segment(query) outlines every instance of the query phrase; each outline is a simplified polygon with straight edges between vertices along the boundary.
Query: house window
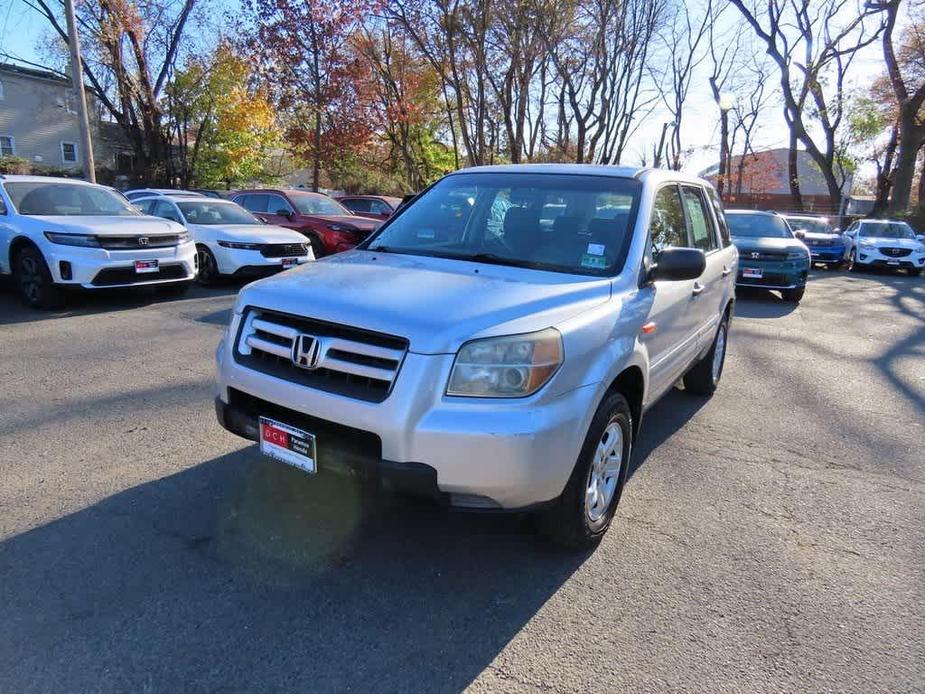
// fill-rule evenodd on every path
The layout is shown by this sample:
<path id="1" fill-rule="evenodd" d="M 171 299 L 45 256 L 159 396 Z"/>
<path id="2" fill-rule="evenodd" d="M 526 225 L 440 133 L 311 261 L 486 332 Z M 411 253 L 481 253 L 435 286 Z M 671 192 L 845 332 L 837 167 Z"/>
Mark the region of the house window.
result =
<path id="1" fill-rule="evenodd" d="M 77 163 L 77 147 L 76 143 L 70 142 L 61 142 L 62 162 L 66 164 L 70 164 Z"/>
<path id="2" fill-rule="evenodd" d="M 4 82 L 0 81 L 0 100 L 1 102 L 4 98 L 4 92 L 3 83 Z"/>
<path id="3" fill-rule="evenodd" d="M 15 156 L 15 143 L 13 137 L 0 135 L 0 156 Z"/>

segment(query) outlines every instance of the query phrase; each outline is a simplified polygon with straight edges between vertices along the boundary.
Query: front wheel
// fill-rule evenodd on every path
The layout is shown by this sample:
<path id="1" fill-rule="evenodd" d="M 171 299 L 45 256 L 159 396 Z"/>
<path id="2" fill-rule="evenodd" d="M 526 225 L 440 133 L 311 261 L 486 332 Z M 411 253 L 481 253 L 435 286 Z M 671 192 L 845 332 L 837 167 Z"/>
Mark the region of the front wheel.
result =
<path id="1" fill-rule="evenodd" d="M 33 247 L 25 247 L 17 254 L 13 269 L 15 282 L 21 300 L 30 307 L 44 309 L 51 309 L 60 306 L 63 300 L 63 294 L 61 288 L 56 286 L 44 258 L 39 250 Z"/>
<path id="2" fill-rule="evenodd" d="M 856 250 L 852 248 L 847 259 L 846 269 L 850 272 L 856 272 L 860 269 L 857 264 L 856 259 Z"/>
<path id="3" fill-rule="evenodd" d="M 563 493 L 553 506 L 540 517 L 541 527 L 548 538 L 555 543 L 568 549 L 585 550 L 595 547 L 609 528 L 620 498 L 627 474 L 633 440 L 632 414 L 627 399 L 620 393 L 614 392 L 606 396 L 595 414 L 575 466 Z"/>
<path id="4" fill-rule="evenodd" d="M 727 318 L 723 318 L 718 329 L 711 347 L 707 354 L 691 368 L 683 378 L 685 390 L 695 394 L 709 397 L 715 392 L 722 374 L 725 361 L 729 322 Z"/>
<path id="5" fill-rule="evenodd" d="M 805 291 L 805 286 L 792 289 L 782 290 L 781 293 L 783 299 L 788 302 L 799 303 L 803 298 Z"/>
<path id="6" fill-rule="evenodd" d="M 206 246 L 202 244 L 197 244 L 198 273 L 196 279 L 200 284 L 205 286 L 213 284 L 217 282 L 220 276 L 216 260 L 210 249 Z"/>
<path id="7" fill-rule="evenodd" d="M 311 246 L 313 255 L 316 260 L 326 255 L 324 244 L 322 242 L 315 234 L 307 234 L 307 238 L 310 246 Z"/>

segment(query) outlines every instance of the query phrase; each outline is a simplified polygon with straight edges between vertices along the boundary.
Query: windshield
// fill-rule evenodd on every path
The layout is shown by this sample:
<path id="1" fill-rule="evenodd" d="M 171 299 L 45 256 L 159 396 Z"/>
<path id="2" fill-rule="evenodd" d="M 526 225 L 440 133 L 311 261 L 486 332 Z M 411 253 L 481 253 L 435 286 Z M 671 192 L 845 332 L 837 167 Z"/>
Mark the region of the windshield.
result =
<path id="1" fill-rule="evenodd" d="M 451 175 L 441 180 L 383 228 L 366 246 L 370 250 L 443 257 L 588 275 L 616 274 L 622 268 L 633 227 L 640 184 L 634 179 L 600 176 L 552 174 L 498 173 L 485 172 Z"/>
<path id="2" fill-rule="evenodd" d="M 230 202 L 192 201 L 185 201 L 176 203 L 189 224 L 210 225 L 229 224 L 250 225 L 262 224 L 261 222 L 249 212 L 238 205 Z"/>
<path id="3" fill-rule="evenodd" d="M 60 215 L 67 216 L 137 216 L 141 214 L 132 204 L 121 195 L 104 187 L 82 184 L 58 182 L 8 182 L 4 186 L 18 212 L 23 215 L 50 216 Z"/>
<path id="4" fill-rule="evenodd" d="M 914 232 L 910 226 L 903 222 L 865 222 L 860 226 L 859 237 L 870 237 L 914 240 L 916 237 Z"/>
<path id="5" fill-rule="evenodd" d="M 758 213 L 754 214 L 727 214 L 726 219 L 732 236 L 750 238 L 794 238 L 784 219 L 775 215 Z"/>
<path id="6" fill-rule="evenodd" d="M 307 193 L 292 193 L 288 195 L 300 213 L 304 214 L 333 215 L 352 215 L 353 213 L 334 200 L 324 195 Z"/>
<path id="7" fill-rule="evenodd" d="M 834 233 L 832 227 L 826 219 L 818 219 L 794 217 L 785 217 L 793 230 L 800 230 L 811 233 L 828 234 Z"/>

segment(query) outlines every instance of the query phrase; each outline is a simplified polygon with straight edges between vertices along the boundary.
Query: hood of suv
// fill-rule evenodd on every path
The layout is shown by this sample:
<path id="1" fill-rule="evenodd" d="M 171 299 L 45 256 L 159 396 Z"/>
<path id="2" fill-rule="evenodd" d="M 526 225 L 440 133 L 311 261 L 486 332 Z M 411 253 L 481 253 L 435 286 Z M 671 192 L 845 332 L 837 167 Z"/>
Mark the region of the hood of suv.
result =
<path id="1" fill-rule="evenodd" d="M 914 239 L 864 236 L 857 239 L 857 243 L 859 244 L 898 248 L 910 249 L 914 249 L 923 244 L 919 241 Z"/>
<path id="2" fill-rule="evenodd" d="M 254 306 L 408 338 L 411 351 L 426 354 L 455 353 L 462 343 L 475 337 L 523 333 L 550 327 L 608 300 L 610 293 L 610 279 L 565 274 L 447 259 L 351 250 L 249 285 L 241 291 L 236 307 Z"/>
<path id="3" fill-rule="evenodd" d="M 378 221 L 356 215 L 307 215 L 314 219 L 333 224 L 340 224 L 351 227 L 364 232 L 369 232 L 375 229 L 382 223 Z"/>
<path id="4" fill-rule="evenodd" d="M 204 225 L 188 224 L 189 230 L 198 235 L 209 236 L 219 239 L 244 242 L 269 243 L 305 243 L 306 239 L 302 234 L 286 228 L 271 225 L 241 224 Z"/>
<path id="5" fill-rule="evenodd" d="M 146 216 L 64 216 L 37 216 L 33 218 L 42 220 L 44 230 L 71 233 L 105 236 L 120 236 L 170 234 L 175 234 L 183 231 L 183 226 L 162 218 Z"/>
<path id="6" fill-rule="evenodd" d="M 735 246 L 741 251 L 781 251 L 806 250 L 805 245 L 801 241 L 791 238 L 783 238 L 761 237 L 757 238 L 749 237 L 733 237 L 732 240 Z"/>

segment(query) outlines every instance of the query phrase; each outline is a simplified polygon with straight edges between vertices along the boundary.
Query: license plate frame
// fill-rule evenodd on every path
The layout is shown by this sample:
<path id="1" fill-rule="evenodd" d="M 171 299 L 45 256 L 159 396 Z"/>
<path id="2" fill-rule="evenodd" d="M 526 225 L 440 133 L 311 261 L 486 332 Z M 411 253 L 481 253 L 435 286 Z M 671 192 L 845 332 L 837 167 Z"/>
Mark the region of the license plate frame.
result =
<path id="1" fill-rule="evenodd" d="M 294 267 L 298 265 L 298 258 L 294 257 L 290 258 L 282 258 L 280 262 L 283 268 L 289 268 Z"/>
<path id="2" fill-rule="evenodd" d="M 293 467 L 312 475 L 317 473 L 317 447 L 315 435 L 309 432 L 271 418 L 260 416 L 258 420 L 259 430 L 259 443 L 261 453 L 274 460 Z"/>
<path id="3" fill-rule="evenodd" d="M 134 263 L 134 269 L 137 275 L 138 274 L 154 273 L 159 271 L 159 261 L 156 259 L 151 259 L 149 260 L 136 260 Z"/>
<path id="4" fill-rule="evenodd" d="M 759 268 L 754 268 L 744 267 L 742 271 L 742 277 L 748 279 L 763 279 L 763 269 Z"/>

